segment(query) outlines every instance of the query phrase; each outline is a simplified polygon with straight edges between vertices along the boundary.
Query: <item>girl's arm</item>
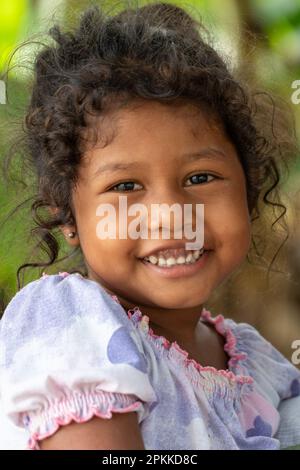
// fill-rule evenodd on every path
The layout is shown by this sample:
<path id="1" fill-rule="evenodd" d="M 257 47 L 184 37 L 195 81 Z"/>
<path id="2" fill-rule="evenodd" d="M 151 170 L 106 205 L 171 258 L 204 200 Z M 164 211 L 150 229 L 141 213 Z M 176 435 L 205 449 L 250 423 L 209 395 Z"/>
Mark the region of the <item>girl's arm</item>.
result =
<path id="1" fill-rule="evenodd" d="M 95 417 L 84 423 L 79 423 L 73 422 L 67 426 L 61 427 L 54 435 L 39 442 L 40 450 L 111 450 L 115 449 L 120 450 L 143 450 L 145 449 L 139 427 L 136 412 L 129 412 L 123 414 L 113 413 L 111 419 L 104 419 Z"/>

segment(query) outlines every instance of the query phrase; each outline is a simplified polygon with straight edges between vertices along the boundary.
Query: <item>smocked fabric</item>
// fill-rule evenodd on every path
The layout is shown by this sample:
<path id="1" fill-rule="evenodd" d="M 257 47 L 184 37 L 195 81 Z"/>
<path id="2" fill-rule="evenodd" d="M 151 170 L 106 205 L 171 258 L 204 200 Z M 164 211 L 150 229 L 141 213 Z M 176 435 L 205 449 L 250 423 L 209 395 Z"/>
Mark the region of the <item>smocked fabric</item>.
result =
<path id="1" fill-rule="evenodd" d="M 101 285 L 76 273 L 61 272 L 53 275 L 45 274 L 39 279 L 28 284 L 13 297 L 6 309 L 0 323 L 0 449 L 40 449 L 39 442 L 55 433 L 59 428 L 72 422 L 83 423 L 95 416 L 109 420 L 113 413 L 136 412 L 145 448 L 157 450 L 204 449 L 266 449 L 275 450 L 300 444 L 300 371 L 250 325 L 226 318 L 221 314 L 214 316 L 204 307 L 199 314 L 199 321 L 212 324 L 217 332 L 224 337 L 224 349 L 229 357 L 227 370 L 221 370 L 199 364 L 176 342 L 171 342 L 162 336 L 155 335 L 149 324 L 149 317 L 137 306 L 125 312 L 116 295 L 109 295 Z"/>

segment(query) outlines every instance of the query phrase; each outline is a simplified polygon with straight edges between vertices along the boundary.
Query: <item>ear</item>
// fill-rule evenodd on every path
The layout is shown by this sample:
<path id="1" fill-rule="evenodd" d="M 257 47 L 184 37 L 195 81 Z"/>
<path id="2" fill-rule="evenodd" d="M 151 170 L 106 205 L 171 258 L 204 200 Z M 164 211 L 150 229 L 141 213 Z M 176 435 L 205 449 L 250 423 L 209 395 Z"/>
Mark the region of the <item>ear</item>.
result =
<path id="1" fill-rule="evenodd" d="M 68 244 L 72 246 L 76 246 L 79 245 L 79 239 L 76 226 L 74 225 L 61 225 L 59 227 L 65 238 Z M 48 207 L 49 211 L 51 214 L 55 214 L 60 211 L 58 207 Z M 70 234 L 73 234 L 73 237 L 70 236 Z"/>

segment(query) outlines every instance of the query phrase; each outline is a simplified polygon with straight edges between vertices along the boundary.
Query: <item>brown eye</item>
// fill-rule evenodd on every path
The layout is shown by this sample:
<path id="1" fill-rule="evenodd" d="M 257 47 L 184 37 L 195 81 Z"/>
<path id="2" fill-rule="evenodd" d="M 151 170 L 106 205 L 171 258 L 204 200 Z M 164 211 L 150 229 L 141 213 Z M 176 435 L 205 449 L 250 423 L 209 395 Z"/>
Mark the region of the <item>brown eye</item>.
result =
<path id="1" fill-rule="evenodd" d="M 192 182 L 189 184 L 187 184 L 188 186 L 193 185 L 197 185 L 210 182 L 211 181 L 207 181 L 208 177 L 212 177 L 213 179 L 217 179 L 217 177 L 211 174 L 207 173 L 201 173 L 190 176 L 187 180 Z"/>
<path id="2" fill-rule="evenodd" d="M 110 188 L 110 191 L 121 191 L 119 192 L 128 191 L 133 191 L 135 185 L 140 187 L 137 189 L 141 189 L 143 187 L 137 183 L 131 181 L 127 181 L 118 184 Z"/>

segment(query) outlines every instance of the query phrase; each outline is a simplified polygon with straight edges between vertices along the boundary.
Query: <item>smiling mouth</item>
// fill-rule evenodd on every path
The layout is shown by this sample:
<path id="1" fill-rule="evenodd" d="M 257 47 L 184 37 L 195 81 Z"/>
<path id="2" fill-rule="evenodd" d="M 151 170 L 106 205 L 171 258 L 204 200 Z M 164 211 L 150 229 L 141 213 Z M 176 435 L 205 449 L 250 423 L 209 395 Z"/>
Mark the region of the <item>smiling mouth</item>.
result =
<path id="1" fill-rule="evenodd" d="M 208 252 L 208 250 L 204 250 L 204 247 L 200 250 L 168 250 L 162 251 L 140 259 L 144 262 L 158 267 L 165 268 L 169 269 L 175 266 L 190 265 L 195 263 L 202 257 L 204 253 Z"/>
<path id="2" fill-rule="evenodd" d="M 193 276 L 200 272 L 205 268 L 211 257 L 213 250 L 200 250 L 198 254 L 196 249 L 193 253 L 187 253 L 185 257 L 181 255 L 174 259 L 169 257 L 163 261 L 161 254 L 159 257 L 152 255 L 151 256 L 139 259 L 148 271 L 163 278 L 175 279 Z M 159 259 L 150 259 L 152 256 Z"/>

